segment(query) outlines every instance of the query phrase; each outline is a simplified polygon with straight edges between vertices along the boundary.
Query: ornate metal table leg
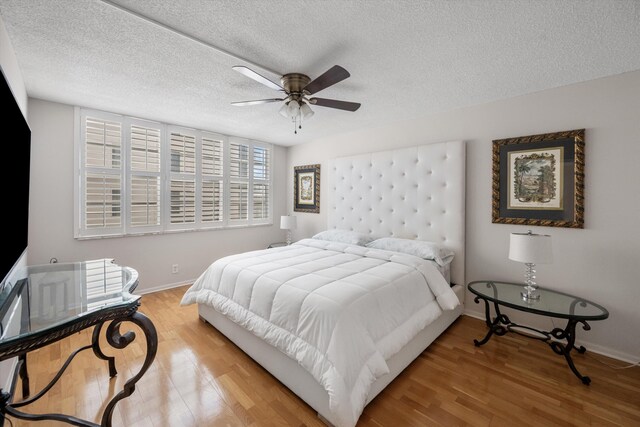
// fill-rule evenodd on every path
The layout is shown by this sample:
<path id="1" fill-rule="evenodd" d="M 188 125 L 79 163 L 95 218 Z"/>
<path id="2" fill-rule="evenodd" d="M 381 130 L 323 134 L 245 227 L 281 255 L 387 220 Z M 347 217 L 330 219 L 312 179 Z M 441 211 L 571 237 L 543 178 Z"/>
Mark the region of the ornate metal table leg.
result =
<path id="1" fill-rule="evenodd" d="M 571 319 L 568 322 L 564 330 L 556 328 L 550 332 L 552 336 L 557 339 L 562 339 L 566 340 L 566 344 L 556 341 L 550 340 L 548 343 L 555 353 L 564 356 L 570 369 L 585 385 L 590 385 L 591 379 L 587 376 L 583 376 L 577 369 L 571 357 L 571 352 L 574 348 L 575 340 L 575 328 L 578 321 Z M 586 321 L 580 321 L 583 325 L 583 330 L 590 330 L 590 327 Z M 583 353 L 587 350 L 582 346 L 575 349 L 580 353 Z"/>
<path id="2" fill-rule="evenodd" d="M 38 400 L 50 390 L 57 382 L 61 377 L 77 354 L 91 347 L 88 345 L 78 349 L 71 353 L 60 369 L 47 385 L 34 395 L 19 402 L 12 403 L 12 408 L 17 408 L 29 405 L 34 402 Z"/>
<path id="3" fill-rule="evenodd" d="M 60 378 L 77 354 L 91 347 L 98 358 L 109 361 L 110 375 L 116 375 L 114 358 L 104 355 L 99 346 L 99 336 L 103 323 L 98 324 L 94 330 L 91 344 L 75 350 L 67 359 L 56 375 L 44 388 L 34 395 L 19 402 L 12 403 L 10 395 L 6 393 L 0 394 L 0 413 L 8 414 L 16 418 L 33 421 L 51 420 L 63 422 L 77 426 L 90 427 L 111 427 L 113 411 L 118 401 L 131 395 L 135 389 L 135 384 L 149 368 L 155 357 L 157 350 L 157 335 L 155 327 L 147 317 L 135 310 L 133 313 L 129 312 L 123 317 L 111 321 L 106 330 L 107 342 L 115 348 L 122 349 L 128 346 L 135 338 L 135 334 L 131 331 L 121 334 L 119 329 L 122 322 L 133 322 L 141 328 L 145 336 L 147 344 L 147 353 L 143 364 L 139 372 L 125 383 L 124 387 L 107 405 L 102 417 L 100 425 L 89 421 L 80 419 L 71 415 L 53 413 L 45 414 L 35 414 L 23 412 L 17 409 L 28 405 L 38 400 L 52 388 Z M 20 372 L 22 371 L 23 362 L 21 363 Z"/>
<path id="4" fill-rule="evenodd" d="M 128 317 L 121 319 L 117 319 L 112 321 L 107 328 L 106 334 L 108 343 L 115 348 L 122 349 L 128 346 L 135 338 L 135 334 L 131 331 L 121 334 L 119 329 L 122 322 L 131 322 L 139 326 L 145 335 L 147 346 L 147 353 L 143 364 L 138 373 L 126 382 L 123 389 L 110 401 L 106 407 L 101 420 L 101 426 L 106 427 L 111 427 L 112 423 L 112 417 L 115 406 L 119 401 L 131 395 L 135 389 L 135 385 L 148 369 L 154 360 L 157 350 L 157 335 L 156 330 L 152 322 L 144 315 L 136 311 Z"/>
<path id="5" fill-rule="evenodd" d="M 27 366 L 27 358 L 26 354 L 21 355 L 17 358 L 22 362 L 20 366 L 19 373 L 22 383 L 22 395 L 23 399 L 27 398 L 30 393 L 30 386 L 28 373 Z"/>
<path id="6" fill-rule="evenodd" d="M 489 329 L 487 333 L 483 339 L 479 341 L 474 338 L 474 345 L 479 346 L 484 345 L 490 339 L 493 334 L 493 328 L 497 319 L 497 318 L 492 322 L 491 320 L 489 303 L 486 299 L 482 299 L 485 305 L 485 322 Z M 479 303 L 481 298 L 477 296 L 474 300 L 475 303 Z"/>
<path id="7" fill-rule="evenodd" d="M 69 356 L 58 372 L 47 385 L 34 395 L 19 402 L 9 403 L 11 399 L 2 401 L 2 412 L 10 415 L 15 418 L 32 421 L 52 420 L 64 422 L 78 426 L 93 427 L 97 427 L 97 424 L 68 415 L 55 413 L 41 414 L 35 414 L 23 412 L 18 409 L 22 407 L 27 406 L 38 400 L 48 392 L 59 380 L 77 354 L 92 347 L 88 345 L 76 350 Z"/>
<path id="8" fill-rule="evenodd" d="M 501 324 L 509 324 L 509 319 L 505 316 L 500 313 L 498 305 L 494 303 L 494 309 L 496 312 L 496 317 L 491 321 L 491 313 L 488 300 L 482 298 L 485 305 L 485 322 L 489 329 L 486 335 L 483 339 L 479 341 L 474 338 L 474 345 L 479 346 L 483 345 L 488 342 L 491 337 L 494 333 L 500 336 L 504 335 L 508 331 Z M 474 300 L 477 304 L 481 298 L 478 295 Z"/>
<path id="9" fill-rule="evenodd" d="M 18 411 L 11 406 L 6 406 L 4 409 L 5 412 L 15 418 L 31 421 L 46 421 L 51 420 L 82 427 L 100 427 L 99 425 L 88 421 L 77 418 L 73 416 L 60 414 L 29 414 Z"/>
<path id="10" fill-rule="evenodd" d="M 100 323 L 95 326 L 93 331 L 92 338 L 92 349 L 95 355 L 100 359 L 108 361 L 109 373 L 109 377 L 114 377 L 118 374 L 115 366 L 115 358 L 110 356 L 105 355 L 102 351 L 99 344 L 99 338 L 102 327 L 104 323 Z"/>

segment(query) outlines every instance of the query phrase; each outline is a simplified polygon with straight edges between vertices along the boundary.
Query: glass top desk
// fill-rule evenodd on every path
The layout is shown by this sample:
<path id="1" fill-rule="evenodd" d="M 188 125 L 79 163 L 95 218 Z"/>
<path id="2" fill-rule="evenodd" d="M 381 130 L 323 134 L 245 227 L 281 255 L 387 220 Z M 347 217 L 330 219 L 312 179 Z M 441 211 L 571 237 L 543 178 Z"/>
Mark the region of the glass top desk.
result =
<path id="1" fill-rule="evenodd" d="M 134 269 L 119 266 L 107 259 L 73 263 L 64 263 L 27 267 L 27 278 L 0 291 L 0 318 L 3 322 L 12 314 L 19 320 L 11 325 L 4 325 L 0 339 L 0 361 L 18 356 L 18 364 L 13 384 L 19 374 L 22 381 L 23 401 L 13 402 L 13 392 L 4 391 L 0 392 L 0 412 L 17 418 L 29 420 L 55 420 L 83 426 L 110 426 L 116 402 L 134 393 L 135 385 L 153 362 L 157 349 L 157 334 L 154 326 L 148 318 L 137 311 L 140 304 L 140 297 L 132 294 L 138 283 L 138 274 Z M 126 382 L 123 388 L 106 406 L 100 424 L 87 421 L 63 414 L 48 414 L 38 415 L 22 412 L 18 409 L 38 400 L 58 381 L 74 357 L 83 350 L 92 349 L 95 356 L 108 362 L 110 378 L 116 376 L 115 358 L 104 354 L 99 342 L 103 325 L 109 321 L 106 332 L 106 343 L 117 349 L 126 348 L 135 338 L 135 332 L 120 333 L 120 325 L 124 322 L 131 322 L 139 326 L 146 338 L 147 353 L 143 364 L 138 373 Z M 27 353 L 50 344 L 89 327 L 94 327 L 91 343 L 73 352 L 50 383 L 37 393 L 29 397 L 29 380 L 27 368 Z"/>
<path id="2" fill-rule="evenodd" d="M 586 385 L 590 384 L 590 378 L 580 374 L 573 362 L 570 352 L 575 348 L 580 353 L 587 351 L 583 346 L 575 347 L 576 325 L 580 323 L 583 329 L 589 331 L 590 327 L 587 321 L 604 320 L 610 315 L 605 308 L 597 304 L 579 297 L 548 289 L 538 288 L 536 292 L 541 295 L 539 300 L 524 300 L 521 295 L 523 284 L 519 284 L 497 281 L 476 281 L 468 284 L 468 288 L 475 296 L 474 302 L 484 301 L 486 322 L 489 330 L 482 340 L 473 340 L 476 346 L 484 345 L 494 334 L 501 336 L 509 332 L 517 333 L 546 342 L 556 354 L 563 355 L 573 373 Z M 550 331 L 543 331 L 511 322 L 507 315 L 500 313 L 500 306 L 508 307 L 517 310 L 554 318 L 567 319 L 567 324 L 564 329 L 556 327 Z M 491 318 L 490 302 L 494 304 L 495 318 Z"/>

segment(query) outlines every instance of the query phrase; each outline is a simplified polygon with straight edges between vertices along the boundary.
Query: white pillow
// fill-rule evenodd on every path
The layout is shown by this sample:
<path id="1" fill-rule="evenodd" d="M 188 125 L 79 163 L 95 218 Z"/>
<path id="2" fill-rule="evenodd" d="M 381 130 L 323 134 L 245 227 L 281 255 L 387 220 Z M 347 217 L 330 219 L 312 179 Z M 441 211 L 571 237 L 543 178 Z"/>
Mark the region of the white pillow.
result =
<path id="1" fill-rule="evenodd" d="M 369 243 L 365 246 L 372 248 L 398 252 L 409 254 L 428 260 L 432 260 L 441 266 L 445 266 L 451 262 L 454 256 L 454 252 L 435 243 L 426 241 L 415 240 L 396 238 L 380 238 Z"/>
<path id="2" fill-rule="evenodd" d="M 364 246 L 373 240 L 373 238 L 367 235 L 360 233 L 352 231 L 336 229 L 328 230 L 318 233 L 311 238 L 316 239 L 330 241 Z"/>

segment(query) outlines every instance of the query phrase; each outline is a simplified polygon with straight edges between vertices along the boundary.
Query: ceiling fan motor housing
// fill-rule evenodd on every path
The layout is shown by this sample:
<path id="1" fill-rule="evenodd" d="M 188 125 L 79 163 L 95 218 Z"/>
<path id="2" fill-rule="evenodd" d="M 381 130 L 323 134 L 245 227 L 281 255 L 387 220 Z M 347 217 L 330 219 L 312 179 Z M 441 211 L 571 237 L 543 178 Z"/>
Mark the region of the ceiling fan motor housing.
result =
<path id="1" fill-rule="evenodd" d="M 306 75 L 299 73 L 290 73 L 282 76 L 281 83 L 285 91 L 289 95 L 299 95 L 293 99 L 300 98 L 303 94 L 303 89 L 310 83 L 311 79 Z"/>

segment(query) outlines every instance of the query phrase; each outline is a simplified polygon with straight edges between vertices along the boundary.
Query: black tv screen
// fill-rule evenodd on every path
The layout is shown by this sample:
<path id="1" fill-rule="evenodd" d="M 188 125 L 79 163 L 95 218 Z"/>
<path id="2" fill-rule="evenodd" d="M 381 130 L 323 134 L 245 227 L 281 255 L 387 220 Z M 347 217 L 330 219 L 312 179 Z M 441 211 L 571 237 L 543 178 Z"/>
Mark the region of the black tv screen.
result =
<path id="1" fill-rule="evenodd" d="M 3 249 L 0 259 L 0 280 L 4 281 L 27 247 L 28 239 L 29 180 L 30 168 L 30 143 L 31 131 L 16 101 L 5 77 L 3 72 L 0 93 L 0 101 L 6 117 L 3 122 L 6 126 L 2 140 L 2 153 L 4 160 L 4 165 L 1 169 L 2 179 L 5 195 L 2 211 L 2 223 L 7 228 L 2 237 Z"/>

